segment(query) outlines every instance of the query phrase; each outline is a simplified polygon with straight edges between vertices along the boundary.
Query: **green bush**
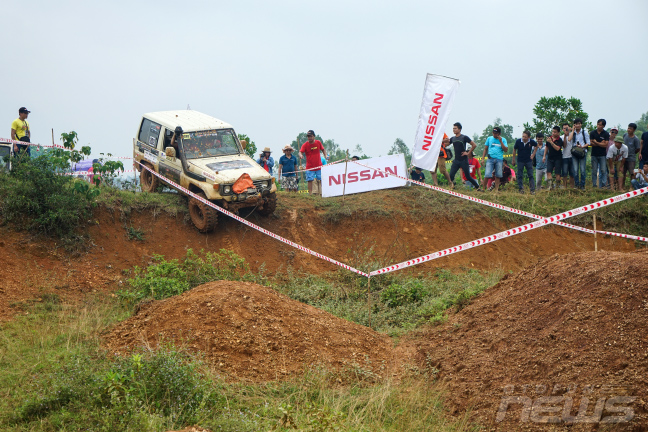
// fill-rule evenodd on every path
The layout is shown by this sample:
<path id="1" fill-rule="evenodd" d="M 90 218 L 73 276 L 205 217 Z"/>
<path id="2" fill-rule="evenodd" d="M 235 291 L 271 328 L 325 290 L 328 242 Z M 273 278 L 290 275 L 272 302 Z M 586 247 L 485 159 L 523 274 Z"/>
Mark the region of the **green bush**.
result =
<path id="1" fill-rule="evenodd" d="M 79 140 L 75 131 L 61 134 L 65 149 L 56 148 L 45 151 L 43 155 L 31 158 L 24 153 L 12 158 L 12 172 L 0 172 L 0 218 L 16 228 L 44 234 L 63 239 L 73 238 L 79 226 L 84 225 L 91 215 L 91 209 L 100 190 L 84 181 L 69 175 L 63 175 L 71 170 L 71 164 L 78 162 L 92 153 L 90 147 L 84 146 L 79 150 L 75 150 Z M 123 169 L 123 163 L 110 161 L 102 166 L 95 165 L 96 169 L 106 175 L 112 175 L 118 169 Z"/>
<path id="2" fill-rule="evenodd" d="M 19 163 L 14 165 L 12 172 L 0 174 L 0 210 L 2 219 L 16 228 L 37 232 L 60 238 L 70 237 L 90 216 L 93 200 L 99 191 L 87 183 L 68 176 L 57 174 L 59 167 L 54 159 L 48 156 L 42 156 L 35 158 L 26 158 Z"/>
<path id="3" fill-rule="evenodd" d="M 133 273 L 133 277 L 127 280 L 127 288 L 116 293 L 123 299 L 130 303 L 136 303 L 146 299 L 153 299 L 158 300 L 181 294 L 186 291 L 199 285 L 216 280 L 251 280 L 255 278 L 250 274 L 245 260 L 231 251 L 223 249 L 216 253 L 202 251 L 198 255 L 190 248 L 182 260 L 174 259 L 167 261 L 162 255 L 155 255 L 153 259 L 154 263 L 145 268 L 135 267 Z"/>
<path id="4" fill-rule="evenodd" d="M 222 401 L 216 393 L 217 385 L 202 372 L 203 364 L 172 348 L 162 348 L 156 351 L 116 358 L 114 362 L 101 362 L 84 356 L 74 357 L 56 372 L 48 376 L 42 377 L 34 385 L 33 397 L 24 401 L 15 414 L 11 424 L 30 423 L 46 417 L 53 426 L 63 427 L 66 419 L 73 418 L 100 430 L 117 430 L 136 429 L 150 423 L 152 415 L 168 426 L 178 426 L 193 424 L 222 407 Z"/>

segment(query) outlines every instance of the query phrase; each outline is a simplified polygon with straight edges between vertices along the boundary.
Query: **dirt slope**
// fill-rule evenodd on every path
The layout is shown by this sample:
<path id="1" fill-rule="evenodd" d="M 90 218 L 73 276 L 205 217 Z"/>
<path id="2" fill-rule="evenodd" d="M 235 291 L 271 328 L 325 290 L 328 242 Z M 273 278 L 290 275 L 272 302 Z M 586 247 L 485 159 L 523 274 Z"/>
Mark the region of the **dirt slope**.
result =
<path id="1" fill-rule="evenodd" d="M 106 338 L 106 345 L 111 352 L 124 353 L 139 347 L 156 348 L 161 341 L 171 341 L 178 345 L 186 345 L 190 350 L 202 352 L 215 368 L 229 378 L 260 381 L 282 379 L 320 365 L 337 368 L 356 364 L 380 374 L 382 365 L 390 359 L 391 349 L 390 338 L 364 327 L 336 317 L 326 312 L 291 299 L 267 287 L 245 282 L 218 281 L 199 286 L 179 296 L 152 303 L 131 318 L 119 324 Z"/>
<path id="2" fill-rule="evenodd" d="M 647 275 L 648 251 L 630 253 L 584 253 L 553 256 L 527 268 L 516 275 L 504 279 L 458 313 L 450 315 L 447 324 L 429 330 L 418 338 L 419 361 L 438 369 L 438 378 L 448 385 L 448 403 L 453 411 L 460 414 L 471 408 L 479 421 L 499 430 L 550 430 L 547 424 L 539 425 L 531 420 L 521 423 L 521 404 L 514 405 L 506 412 L 502 423 L 495 420 L 503 396 L 530 397 L 534 402 L 539 397 L 569 397 L 573 399 L 572 417 L 577 414 L 582 396 L 592 399 L 588 414 L 593 414 L 596 399 L 620 396 L 635 397 L 634 403 L 623 405 L 633 407 L 635 416 L 633 422 L 614 425 L 611 430 L 648 431 L 648 279 Z M 541 416 L 557 416 L 561 423 L 554 425 L 557 430 L 589 430 L 599 424 L 583 424 L 567 425 L 560 411 L 546 412 Z M 602 411 L 602 417 L 623 414 L 610 412 L 607 408 Z M 563 408 L 565 401 L 555 403 Z"/>
<path id="3" fill-rule="evenodd" d="M 263 265 L 270 272 L 289 266 L 313 273 L 335 270 L 334 266 L 290 247 L 228 218 L 221 218 L 216 231 L 208 235 L 199 234 L 183 216 L 171 216 L 159 211 L 134 212 L 125 216 L 121 212 L 98 208 L 89 229 L 91 239 L 87 246 L 87 253 L 72 259 L 56 243 L 33 238 L 26 234 L 13 232 L 7 227 L 0 227 L 0 261 L 7 264 L 0 267 L 0 319 L 5 319 L 20 311 L 19 304 L 27 300 L 42 298 L 43 294 L 53 293 L 65 298 L 74 298 L 95 290 L 115 290 L 125 278 L 120 270 L 146 265 L 155 253 L 174 259 L 184 256 L 187 249 L 216 251 L 222 248 L 232 250 L 243 257 L 255 269 Z M 282 207 L 270 219 L 251 215 L 249 219 L 267 229 L 323 254 L 352 265 L 372 246 L 387 265 L 498 232 L 518 224 L 469 214 L 455 219 L 422 219 L 408 211 L 345 214 L 332 223 L 316 200 L 292 200 L 289 207 Z M 546 227 L 418 266 L 411 271 L 430 271 L 437 267 L 486 269 L 500 267 L 509 270 L 517 270 L 542 257 L 576 251 L 593 250 L 593 236 L 557 227 Z M 631 252 L 635 248 L 632 242 L 616 238 L 599 239 L 599 249 Z M 381 191 L 374 199 L 384 201 L 381 208 L 400 208 L 393 191 Z M 144 232 L 144 241 L 129 240 L 127 234 L 129 226 Z"/>

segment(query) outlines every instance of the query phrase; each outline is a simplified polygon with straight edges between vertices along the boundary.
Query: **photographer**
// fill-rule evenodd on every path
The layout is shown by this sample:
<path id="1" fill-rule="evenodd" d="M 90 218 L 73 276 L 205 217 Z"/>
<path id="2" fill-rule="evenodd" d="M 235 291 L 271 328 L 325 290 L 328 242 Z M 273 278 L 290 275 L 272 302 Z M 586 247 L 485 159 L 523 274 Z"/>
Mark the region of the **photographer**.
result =
<path id="1" fill-rule="evenodd" d="M 265 169 L 271 176 L 273 172 L 274 160 L 271 156 L 271 151 L 269 147 L 265 147 L 263 151 L 259 156 L 259 158 L 256 162 Z"/>

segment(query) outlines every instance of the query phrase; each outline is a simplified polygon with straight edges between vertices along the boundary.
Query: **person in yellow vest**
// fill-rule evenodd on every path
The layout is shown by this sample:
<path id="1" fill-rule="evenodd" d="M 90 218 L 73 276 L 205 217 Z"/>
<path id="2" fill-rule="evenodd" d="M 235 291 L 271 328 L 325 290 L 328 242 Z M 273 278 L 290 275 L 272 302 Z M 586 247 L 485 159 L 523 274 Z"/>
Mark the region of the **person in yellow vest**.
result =
<path id="1" fill-rule="evenodd" d="M 11 123 L 11 139 L 17 141 L 21 141 L 29 143 L 31 135 L 30 130 L 29 123 L 27 122 L 27 118 L 30 112 L 27 108 L 21 107 L 19 110 L 19 117 Z M 23 145 L 19 144 L 14 144 L 14 153 L 17 154 L 24 151 L 30 156 L 30 146 L 27 144 Z"/>

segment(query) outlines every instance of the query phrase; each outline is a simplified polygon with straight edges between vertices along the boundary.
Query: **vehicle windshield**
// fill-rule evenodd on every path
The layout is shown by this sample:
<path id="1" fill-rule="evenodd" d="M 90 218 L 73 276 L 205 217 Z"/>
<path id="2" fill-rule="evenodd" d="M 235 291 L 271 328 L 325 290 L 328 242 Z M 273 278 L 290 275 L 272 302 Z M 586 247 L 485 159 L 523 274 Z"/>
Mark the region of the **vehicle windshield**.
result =
<path id="1" fill-rule="evenodd" d="M 234 155 L 240 153 L 238 143 L 233 130 L 211 130 L 185 133 L 182 140 L 185 157 L 188 159 L 195 159 L 226 155 Z"/>

